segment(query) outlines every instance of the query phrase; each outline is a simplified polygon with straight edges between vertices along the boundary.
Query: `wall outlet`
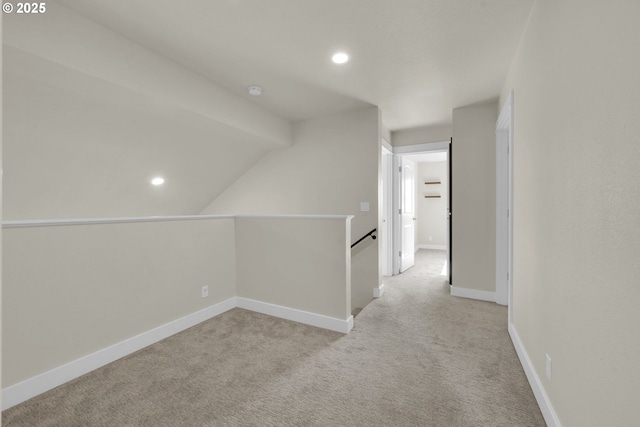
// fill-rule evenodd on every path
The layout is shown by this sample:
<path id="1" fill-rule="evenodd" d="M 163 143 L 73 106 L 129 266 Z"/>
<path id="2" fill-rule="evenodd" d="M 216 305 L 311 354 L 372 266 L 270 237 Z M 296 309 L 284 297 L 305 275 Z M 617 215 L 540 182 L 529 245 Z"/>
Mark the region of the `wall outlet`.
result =
<path id="1" fill-rule="evenodd" d="M 208 297 L 208 285 L 204 285 L 206 286 L 202 286 L 201 293 L 201 297 L 204 298 Z"/>
<path id="2" fill-rule="evenodd" d="M 433 240 L 432 236 L 429 236 L 428 240 L 431 241 Z"/>
<path id="3" fill-rule="evenodd" d="M 552 380 L 552 362 L 551 358 L 547 353 L 546 355 L 546 375 L 549 381 L 551 382 Z"/>

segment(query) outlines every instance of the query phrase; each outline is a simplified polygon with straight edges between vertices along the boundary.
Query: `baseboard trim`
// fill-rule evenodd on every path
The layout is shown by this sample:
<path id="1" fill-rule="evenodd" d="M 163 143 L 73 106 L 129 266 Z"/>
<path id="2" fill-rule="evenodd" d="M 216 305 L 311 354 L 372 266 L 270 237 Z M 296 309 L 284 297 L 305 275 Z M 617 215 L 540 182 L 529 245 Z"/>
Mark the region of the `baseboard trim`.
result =
<path id="1" fill-rule="evenodd" d="M 420 249 L 435 250 L 443 250 L 443 251 L 447 250 L 447 247 L 444 245 L 438 245 L 424 244 L 420 244 L 415 246 L 416 250 Z"/>
<path id="2" fill-rule="evenodd" d="M 379 287 L 373 289 L 373 296 L 374 298 L 378 298 L 382 296 L 384 293 L 385 285 L 381 283 Z"/>
<path id="3" fill-rule="evenodd" d="M 2 410 L 7 409 L 99 368 L 146 347 L 237 307 L 273 316 L 347 334 L 354 326 L 353 315 L 346 320 L 342 320 L 335 318 L 240 297 L 233 297 L 221 302 L 150 330 L 55 368 L 8 387 L 2 390 Z"/>
<path id="4" fill-rule="evenodd" d="M 353 316 L 349 316 L 348 320 L 343 320 L 309 312 L 282 306 L 241 297 L 237 297 L 237 307 L 253 311 L 264 314 L 289 320 L 346 334 L 353 328 Z"/>
<path id="5" fill-rule="evenodd" d="M 492 292 L 479 290 L 464 288 L 452 286 L 451 289 L 451 295 L 453 296 L 484 301 L 496 302 L 496 293 Z"/>
<path id="6" fill-rule="evenodd" d="M 75 360 L 8 387 L 2 390 L 2 411 L 9 408 L 94 370 L 106 365 L 134 352 L 216 316 L 236 307 L 237 303 L 234 297 L 165 324 Z"/>
<path id="7" fill-rule="evenodd" d="M 515 349 L 538 404 L 548 427 L 561 427 L 561 424 L 541 381 L 534 368 L 530 358 L 513 324 L 509 324 L 508 331 Z"/>

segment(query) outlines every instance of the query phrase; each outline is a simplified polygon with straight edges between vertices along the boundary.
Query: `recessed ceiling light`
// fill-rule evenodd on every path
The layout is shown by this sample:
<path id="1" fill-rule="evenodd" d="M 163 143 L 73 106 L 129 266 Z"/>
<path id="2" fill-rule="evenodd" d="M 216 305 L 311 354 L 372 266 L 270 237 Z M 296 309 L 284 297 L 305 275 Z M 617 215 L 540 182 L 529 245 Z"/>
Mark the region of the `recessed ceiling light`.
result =
<path id="1" fill-rule="evenodd" d="M 165 182 L 164 178 L 160 177 L 156 177 L 152 179 L 151 182 L 152 185 L 157 186 L 161 185 Z"/>
<path id="2" fill-rule="evenodd" d="M 335 53 L 332 57 L 332 61 L 337 64 L 342 64 L 346 63 L 349 59 L 349 55 L 343 52 L 337 52 L 339 53 Z"/>
<path id="3" fill-rule="evenodd" d="M 248 86 L 248 93 L 253 96 L 260 96 L 262 92 L 262 87 L 255 85 L 250 85 L 252 86 Z"/>

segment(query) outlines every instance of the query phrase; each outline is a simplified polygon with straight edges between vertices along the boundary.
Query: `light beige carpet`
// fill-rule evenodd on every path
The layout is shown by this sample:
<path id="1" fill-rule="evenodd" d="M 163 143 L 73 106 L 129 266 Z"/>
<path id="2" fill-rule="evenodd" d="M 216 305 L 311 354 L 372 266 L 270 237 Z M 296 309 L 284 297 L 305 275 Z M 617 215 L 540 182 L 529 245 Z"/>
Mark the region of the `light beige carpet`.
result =
<path id="1" fill-rule="evenodd" d="M 433 426 L 545 426 L 544 422 L 509 339 L 506 327 L 506 309 L 495 304 L 450 297 L 446 278 L 440 276 L 445 254 L 437 251 L 419 251 L 416 266 L 400 276 L 386 279 L 386 291 L 383 297 L 372 302 L 358 315 L 352 333 L 343 335 L 239 309 L 235 309 L 8 410 L 3 413 L 3 426 Z"/>

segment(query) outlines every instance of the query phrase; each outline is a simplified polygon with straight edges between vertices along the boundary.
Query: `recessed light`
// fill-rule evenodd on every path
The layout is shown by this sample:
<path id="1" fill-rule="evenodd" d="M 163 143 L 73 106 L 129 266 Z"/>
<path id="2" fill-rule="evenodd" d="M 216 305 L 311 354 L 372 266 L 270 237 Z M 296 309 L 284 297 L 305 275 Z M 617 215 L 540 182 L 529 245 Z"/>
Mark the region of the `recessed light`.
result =
<path id="1" fill-rule="evenodd" d="M 343 52 L 336 52 L 332 57 L 332 61 L 337 64 L 342 64 L 346 63 L 349 59 L 349 55 Z"/>
<path id="2" fill-rule="evenodd" d="M 151 184 L 155 186 L 159 186 L 163 184 L 165 182 L 164 178 L 160 177 L 156 177 L 151 180 Z"/>
<path id="3" fill-rule="evenodd" d="M 262 87 L 255 85 L 250 85 L 252 86 L 248 86 L 248 93 L 253 96 L 260 96 L 262 92 Z"/>

